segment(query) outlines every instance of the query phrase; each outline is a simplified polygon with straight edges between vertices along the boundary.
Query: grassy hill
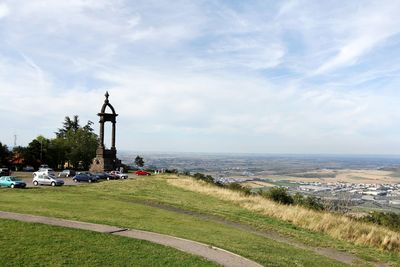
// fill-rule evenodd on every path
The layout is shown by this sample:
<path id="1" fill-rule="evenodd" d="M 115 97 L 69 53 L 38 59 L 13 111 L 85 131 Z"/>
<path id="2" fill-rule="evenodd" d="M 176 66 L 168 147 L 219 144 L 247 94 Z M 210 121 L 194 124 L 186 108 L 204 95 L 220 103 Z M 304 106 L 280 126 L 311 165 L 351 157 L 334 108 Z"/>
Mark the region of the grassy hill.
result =
<path id="1" fill-rule="evenodd" d="M 0 190 L 0 210 L 34 214 L 106 224 L 152 231 L 198 241 L 223 248 L 246 257 L 266 266 L 346 266 L 349 256 L 353 265 L 364 266 L 387 262 L 394 266 L 400 266 L 400 257 L 398 252 L 376 247 L 372 244 L 362 244 L 332 235 L 318 229 L 312 229 L 291 219 L 264 213 L 263 206 L 256 205 L 255 200 L 235 192 L 229 197 L 205 184 L 194 181 L 189 177 L 169 175 L 160 175 L 119 181 L 113 181 L 77 186 L 66 186 L 58 188 L 43 187 L 23 190 Z M 274 209 L 294 208 L 277 205 Z M 171 265 L 179 265 L 179 260 Z M 148 261 L 143 257 L 143 264 Z"/>
<path id="2" fill-rule="evenodd" d="M 9 220 L 0 220 L 0 229 L 2 229 L 2 234 L 0 237 L 1 248 L 0 253 L 0 266 L 83 266 L 161 266 L 175 265 L 177 261 L 183 266 L 218 266 L 218 265 L 201 258 L 178 251 L 178 250 L 145 241 L 133 239 L 93 232 L 38 224 L 21 222 Z"/>

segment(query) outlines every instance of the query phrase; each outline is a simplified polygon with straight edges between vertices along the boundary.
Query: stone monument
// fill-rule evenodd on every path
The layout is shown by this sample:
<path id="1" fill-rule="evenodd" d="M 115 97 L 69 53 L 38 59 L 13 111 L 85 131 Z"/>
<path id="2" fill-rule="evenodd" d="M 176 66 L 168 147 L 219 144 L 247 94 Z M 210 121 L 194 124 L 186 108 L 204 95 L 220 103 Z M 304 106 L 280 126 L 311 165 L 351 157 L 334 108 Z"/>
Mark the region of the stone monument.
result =
<path id="1" fill-rule="evenodd" d="M 117 159 L 117 151 L 115 146 L 116 134 L 116 119 L 117 115 L 114 108 L 108 101 L 109 95 L 107 91 L 105 95 L 106 98 L 102 107 L 101 112 L 97 114 L 100 118 L 99 123 L 100 123 L 99 142 L 98 147 L 96 151 L 96 158 L 93 159 L 90 169 L 91 172 L 101 172 L 114 170 L 120 167 L 121 161 Z M 104 144 L 104 125 L 107 121 L 112 123 L 112 139 L 111 148 L 107 149 Z M 107 106 L 111 111 L 111 113 L 106 113 Z"/>

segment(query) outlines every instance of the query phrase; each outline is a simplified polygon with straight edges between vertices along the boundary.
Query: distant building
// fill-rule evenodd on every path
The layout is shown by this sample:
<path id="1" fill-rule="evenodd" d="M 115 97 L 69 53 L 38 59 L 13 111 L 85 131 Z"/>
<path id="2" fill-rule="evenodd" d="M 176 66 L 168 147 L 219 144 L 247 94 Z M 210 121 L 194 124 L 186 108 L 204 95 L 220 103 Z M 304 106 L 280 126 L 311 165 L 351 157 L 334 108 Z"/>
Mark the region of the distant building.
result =
<path id="1" fill-rule="evenodd" d="M 303 191 L 321 192 L 324 192 L 331 191 L 331 188 L 330 187 L 326 187 L 313 185 L 307 185 L 305 186 L 299 186 L 299 189 Z"/>
<path id="2" fill-rule="evenodd" d="M 391 205 L 400 206 L 400 200 L 390 200 L 389 203 Z"/>
<path id="3" fill-rule="evenodd" d="M 378 191 L 366 191 L 361 194 L 365 195 L 378 196 L 382 196 L 387 195 L 387 192 L 385 191 L 380 191 L 376 190 Z"/>

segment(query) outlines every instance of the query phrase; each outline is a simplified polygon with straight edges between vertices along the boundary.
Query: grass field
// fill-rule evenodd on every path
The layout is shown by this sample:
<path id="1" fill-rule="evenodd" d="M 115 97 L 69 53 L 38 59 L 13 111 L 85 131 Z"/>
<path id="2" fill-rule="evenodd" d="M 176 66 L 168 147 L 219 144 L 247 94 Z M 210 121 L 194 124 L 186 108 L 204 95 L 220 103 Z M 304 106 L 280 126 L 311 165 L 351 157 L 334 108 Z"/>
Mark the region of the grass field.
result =
<path id="1" fill-rule="evenodd" d="M 175 179 L 172 184 L 195 192 L 199 192 L 213 196 L 217 196 L 221 199 L 230 201 L 239 205 L 245 209 L 294 223 L 294 224 L 311 230 L 326 233 L 335 238 L 350 241 L 357 244 L 373 246 L 377 248 L 396 252 L 400 252 L 400 233 L 393 231 L 381 226 L 355 221 L 345 216 L 328 212 L 320 212 L 307 209 L 297 206 L 289 206 L 281 205 L 259 196 L 246 196 L 234 191 L 207 184 L 203 182 L 184 179 Z"/>
<path id="2" fill-rule="evenodd" d="M 357 245 L 335 239 L 324 234 L 303 229 L 292 224 L 247 210 L 234 203 L 204 194 L 187 190 L 172 185 L 167 181 L 171 181 L 178 177 L 166 175 L 133 179 L 125 181 L 113 181 L 96 184 L 55 188 L 45 187 L 22 190 L 0 190 L 0 210 L 34 214 L 86 221 L 140 229 L 163 233 L 199 241 L 227 249 L 265 265 L 274 266 L 342 266 L 343 264 L 312 252 L 266 238 L 245 229 L 236 227 L 231 222 L 247 225 L 261 231 L 272 231 L 306 244 L 311 246 L 332 247 L 340 250 L 352 252 L 364 260 L 384 262 L 390 262 L 394 265 L 399 266 L 399 255 L 395 253 L 384 252 L 370 247 Z M 356 263 L 361 266 L 365 266 L 367 262 L 361 261 Z M 226 220 L 215 220 L 214 217 Z"/>
<path id="3" fill-rule="evenodd" d="M 0 220 L 0 227 L 1 231 L 0 240 L 1 245 L 0 254 L 0 266 L 116 266 L 170 266 L 174 265 L 187 266 L 219 266 L 202 258 L 201 258 L 167 247 L 155 244 L 145 241 L 86 231 L 31 223 L 27 223 L 8 220 Z"/>

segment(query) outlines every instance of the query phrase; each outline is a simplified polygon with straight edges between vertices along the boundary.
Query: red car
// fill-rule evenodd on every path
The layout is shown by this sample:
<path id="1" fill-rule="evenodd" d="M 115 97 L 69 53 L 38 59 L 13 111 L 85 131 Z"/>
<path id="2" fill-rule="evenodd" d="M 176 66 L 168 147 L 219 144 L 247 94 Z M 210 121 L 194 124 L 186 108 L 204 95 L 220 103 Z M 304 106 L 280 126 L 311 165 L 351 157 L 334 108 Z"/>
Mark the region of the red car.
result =
<path id="1" fill-rule="evenodd" d="M 141 170 L 139 170 L 135 172 L 136 175 L 141 176 L 150 176 L 151 174 L 151 173 Z"/>

